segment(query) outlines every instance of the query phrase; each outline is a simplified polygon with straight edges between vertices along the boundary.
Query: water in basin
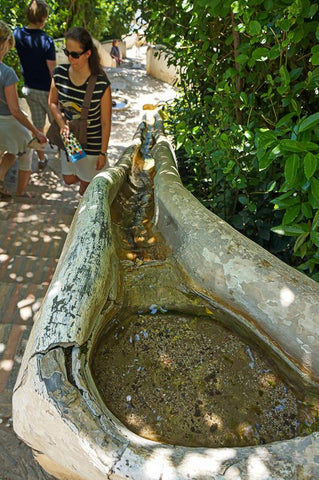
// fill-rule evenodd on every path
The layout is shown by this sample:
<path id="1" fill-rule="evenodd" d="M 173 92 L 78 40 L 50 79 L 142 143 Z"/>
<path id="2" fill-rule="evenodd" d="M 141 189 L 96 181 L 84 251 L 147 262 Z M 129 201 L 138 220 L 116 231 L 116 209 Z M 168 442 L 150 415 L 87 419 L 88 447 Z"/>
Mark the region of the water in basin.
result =
<path id="1" fill-rule="evenodd" d="M 212 316 L 198 316 L 167 311 L 152 304 L 149 313 L 127 315 L 114 317 L 101 339 L 95 354 L 92 369 L 96 384 L 107 407 L 130 429 L 143 437 L 161 442 L 179 445 L 211 447 L 253 445 L 288 439 L 316 430 L 318 418 L 305 401 L 301 391 L 293 389 L 281 377 L 275 367 L 257 347 L 250 346 L 237 335 L 223 326 Z"/>
<path id="2" fill-rule="evenodd" d="M 117 254 L 122 264 L 122 287 L 124 298 L 117 314 L 105 319 L 105 328 L 96 343 L 90 363 L 93 378 L 106 406 L 132 431 L 148 439 L 177 445 L 210 447 L 255 445 L 288 439 L 307 434 L 318 429 L 317 397 L 307 400 L 302 390 L 280 374 L 274 360 L 239 330 L 229 329 L 233 319 L 226 319 L 217 310 L 189 291 L 175 270 L 174 261 L 170 261 L 170 249 L 152 225 L 154 211 L 152 187 L 152 169 L 145 169 L 142 159 L 138 158 L 129 182 L 123 186 L 112 207 L 113 230 L 117 245 Z"/>

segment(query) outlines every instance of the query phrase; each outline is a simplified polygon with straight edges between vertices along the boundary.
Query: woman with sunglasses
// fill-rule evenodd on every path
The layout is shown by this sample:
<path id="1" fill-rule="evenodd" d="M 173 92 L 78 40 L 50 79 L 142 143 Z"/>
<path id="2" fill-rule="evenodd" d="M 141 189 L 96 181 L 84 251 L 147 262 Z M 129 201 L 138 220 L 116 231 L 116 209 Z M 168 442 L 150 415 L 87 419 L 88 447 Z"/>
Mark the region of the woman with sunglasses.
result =
<path id="1" fill-rule="evenodd" d="M 107 166 L 107 150 L 110 136 L 112 103 L 110 83 L 100 63 L 100 59 L 97 49 L 89 32 L 81 27 L 72 27 L 65 36 L 66 46 L 64 53 L 68 58 L 69 64 L 58 65 L 54 71 L 49 97 L 49 103 L 51 111 L 60 128 L 60 134 L 68 136 L 70 132 L 67 120 L 80 118 L 82 106 L 88 82 L 91 75 L 96 75 L 97 78 L 90 105 L 87 124 L 87 144 L 85 148 L 86 156 L 73 163 L 68 160 L 64 151 L 61 151 L 62 175 L 66 184 L 80 183 L 79 193 L 83 195 L 89 183 L 96 174 Z"/>

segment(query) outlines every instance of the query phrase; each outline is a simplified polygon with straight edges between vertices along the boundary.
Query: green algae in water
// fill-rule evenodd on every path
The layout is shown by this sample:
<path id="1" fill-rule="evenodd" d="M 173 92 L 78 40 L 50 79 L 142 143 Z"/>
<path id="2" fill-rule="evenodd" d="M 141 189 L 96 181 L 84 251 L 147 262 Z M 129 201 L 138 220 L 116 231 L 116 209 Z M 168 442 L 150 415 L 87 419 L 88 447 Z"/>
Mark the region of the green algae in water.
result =
<path id="1" fill-rule="evenodd" d="M 92 374 L 105 404 L 130 430 L 148 439 L 177 445 L 205 447 L 240 446 L 261 444 L 293 438 L 300 434 L 300 406 L 305 413 L 304 405 L 293 390 L 280 378 L 261 352 L 245 343 L 236 335 L 209 317 L 202 317 L 170 313 L 165 314 L 158 310 L 149 315 L 134 315 L 112 321 L 113 325 L 101 338 L 92 363 Z M 307 412 L 307 425 L 311 425 L 314 420 Z M 312 428 L 307 426 L 305 434 Z"/>

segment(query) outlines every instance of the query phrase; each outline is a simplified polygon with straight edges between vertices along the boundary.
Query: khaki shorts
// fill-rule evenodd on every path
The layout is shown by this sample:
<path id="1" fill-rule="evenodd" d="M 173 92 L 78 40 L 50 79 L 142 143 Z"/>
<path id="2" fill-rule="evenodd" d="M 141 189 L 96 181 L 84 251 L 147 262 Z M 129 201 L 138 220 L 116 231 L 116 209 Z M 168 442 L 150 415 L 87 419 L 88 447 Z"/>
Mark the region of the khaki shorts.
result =
<path id="1" fill-rule="evenodd" d="M 50 122 L 52 122 L 52 115 L 48 103 L 49 92 L 40 90 L 32 89 L 28 87 L 23 87 L 22 92 L 25 96 L 27 102 L 30 109 L 32 121 L 36 128 L 44 128 L 46 121 L 46 116 L 48 116 Z"/>
<path id="2" fill-rule="evenodd" d="M 73 163 L 71 161 L 67 161 L 67 157 L 65 151 L 61 149 L 60 154 L 62 175 L 75 175 L 84 182 L 90 182 L 94 177 L 94 176 L 108 168 L 108 164 L 101 170 L 96 170 L 96 165 L 98 160 L 98 156 L 93 155 L 89 155 Z"/>
<path id="3" fill-rule="evenodd" d="M 32 155 L 33 151 L 29 149 L 25 152 L 26 153 L 20 154 L 17 157 L 19 161 L 18 166 L 19 170 L 23 171 L 27 171 L 31 170 L 32 160 Z M 5 152 L 2 150 L 0 150 L 0 161 L 2 157 L 2 156 Z"/>

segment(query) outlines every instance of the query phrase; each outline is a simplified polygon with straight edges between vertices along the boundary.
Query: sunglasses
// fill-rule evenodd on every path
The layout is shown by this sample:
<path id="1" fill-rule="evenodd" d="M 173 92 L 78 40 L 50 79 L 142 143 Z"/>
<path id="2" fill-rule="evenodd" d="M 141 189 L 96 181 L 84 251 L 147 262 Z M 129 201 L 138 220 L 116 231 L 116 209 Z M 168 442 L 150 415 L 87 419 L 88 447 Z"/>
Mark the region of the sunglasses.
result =
<path id="1" fill-rule="evenodd" d="M 68 57 L 70 56 L 75 59 L 76 59 L 80 58 L 83 54 L 87 52 L 89 50 L 83 50 L 85 51 L 81 52 L 70 51 L 65 48 L 63 50 L 64 54 Z"/>

